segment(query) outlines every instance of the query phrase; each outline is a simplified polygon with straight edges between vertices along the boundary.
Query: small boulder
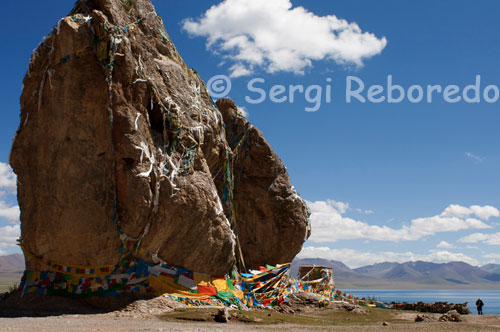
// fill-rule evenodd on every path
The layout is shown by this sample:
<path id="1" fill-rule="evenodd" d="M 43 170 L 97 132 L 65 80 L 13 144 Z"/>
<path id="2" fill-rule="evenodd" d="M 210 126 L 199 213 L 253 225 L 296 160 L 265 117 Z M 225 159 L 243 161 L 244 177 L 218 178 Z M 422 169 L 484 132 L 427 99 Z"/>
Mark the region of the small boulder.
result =
<path id="1" fill-rule="evenodd" d="M 434 319 L 434 318 L 428 315 L 416 315 L 415 320 L 415 322 L 422 322 L 433 321 Z"/>
<path id="2" fill-rule="evenodd" d="M 452 310 L 443 315 L 439 318 L 439 321 L 445 321 L 456 322 L 460 322 L 462 321 L 461 316 L 456 310 Z"/>
<path id="3" fill-rule="evenodd" d="M 288 303 L 293 307 L 304 307 L 308 306 L 315 307 L 320 307 L 321 298 L 317 295 L 313 293 L 299 292 L 295 293 L 288 296 Z"/>
<path id="4" fill-rule="evenodd" d="M 228 323 L 230 319 L 230 315 L 228 309 L 226 308 L 220 308 L 214 318 L 215 321 L 221 323 Z"/>
<path id="5" fill-rule="evenodd" d="M 362 314 L 366 314 L 366 309 L 365 309 L 358 305 L 355 305 L 350 303 L 342 302 L 333 302 L 329 304 L 328 308 L 332 309 L 334 311 L 346 311 L 354 313 Z"/>

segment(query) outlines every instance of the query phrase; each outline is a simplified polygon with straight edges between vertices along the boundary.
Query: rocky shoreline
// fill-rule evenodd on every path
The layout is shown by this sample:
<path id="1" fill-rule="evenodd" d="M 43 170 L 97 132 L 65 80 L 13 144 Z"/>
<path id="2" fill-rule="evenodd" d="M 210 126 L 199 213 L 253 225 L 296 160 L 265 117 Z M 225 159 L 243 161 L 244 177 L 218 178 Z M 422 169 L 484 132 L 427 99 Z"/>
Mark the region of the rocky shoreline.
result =
<path id="1" fill-rule="evenodd" d="M 393 302 L 390 304 L 390 308 L 394 309 L 416 311 L 426 313 L 439 313 L 443 314 L 451 311 L 456 310 L 459 314 L 464 315 L 471 314 L 466 302 L 457 304 L 453 303 L 444 302 L 424 303 L 425 302 L 407 303 L 399 303 Z"/>

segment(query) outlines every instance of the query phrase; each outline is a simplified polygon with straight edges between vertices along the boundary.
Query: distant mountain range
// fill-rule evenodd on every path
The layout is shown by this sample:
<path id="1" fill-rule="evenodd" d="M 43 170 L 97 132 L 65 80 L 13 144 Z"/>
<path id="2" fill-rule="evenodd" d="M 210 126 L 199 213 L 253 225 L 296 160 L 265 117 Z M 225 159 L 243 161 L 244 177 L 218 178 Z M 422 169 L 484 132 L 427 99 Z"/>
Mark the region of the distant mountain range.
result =
<path id="1" fill-rule="evenodd" d="M 0 257 L 0 272 L 8 272 L 23 271 L 25 267 L 25 263 L 24 256 L 21 254 L 11 254 L 13 255 L 1 256 Z"/>
<path id="2" fill-rule="evenodd" d="M 14 254 L 12 255 L 4 256 L 0 256 L 0 293 L 6 292 L 15 285 L 18 285 L 21 279 L 25 266 L 24 256 L 20 254 Z"/>
<path id="3" fill-rule="evenodd" d="M 340 261 L 329 260 L 317 258 L 307 258 L 305 259 L 296 259 L 292 262 L 291 271 L 292 276 L 297 276 L 299 267 L 303 265 L 318 265 L 331 267 L 334 273 L 335 282 L 338 288 L 377 288 L 396 289 L 400 288 L 407 289 L 415 288 L 470 289 L 500 289 L 500 264 L 489 264 L 478 268 L 463 262 L 453 262 L 441 264 L 420 261 L 403 263 L 385 262 L 352 269 Z M 19 279 L 18 273 L 24 271 L 24 257 L 21 253 L 5 256 L 0 256 L 0 285 L 6 283 L 1 281 L 7 276 L 13 276 L 15 281 Z"/>
<path id="4" fill-rule="evenodd" d="M 496 264 L 487 264 L 489 265 L 482 266 L 481 269 L 492 273 L 496 273 L 500 274 L 500 265 Z"/>
<path id="5" fill-rule="evenodd" d="M 403 263 L 385 262 L 352 269 L 342 262 L 315 258 L 296 259 L 292 262 L 291 271 L 293 276 L 297 276 L 299 266 L 306 265 L 319 265 L 332 267 L 336 285 L 340 288 L 401 288 L 405 289 L 412 288 L 477 289 L 500 289 L 500 265 L 494 264 L 489 264 L 482 267 L 476 267 L 463 262 L 452 262 L 440 264 L 420 261 Z"/>

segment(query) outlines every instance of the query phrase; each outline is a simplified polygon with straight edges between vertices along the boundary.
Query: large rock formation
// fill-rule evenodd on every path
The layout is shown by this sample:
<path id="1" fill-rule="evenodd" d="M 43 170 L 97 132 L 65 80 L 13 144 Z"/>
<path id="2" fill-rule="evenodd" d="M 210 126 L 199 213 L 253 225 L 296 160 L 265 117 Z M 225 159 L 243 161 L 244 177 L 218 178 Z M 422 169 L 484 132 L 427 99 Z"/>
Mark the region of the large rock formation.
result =
<path id="1" fill-rule="evenodd" d="M 304 228 L 304 220 L 308 215 L 307 207 L 290 184 L 286 169 L 282 162 L 263 137 L 262 133 L 239 114 L 236 106 L 232 100 L 224 99 L 217 101 L 218 108 L 222 114 L 226 128 L 226 138 L 233 155 L 234 199 L 234 212 L 237 217 L 237 229 L 245 261 L 249 266 L 254 267 L 261 265 L 264 261 L 277 262 L 290 262 L 295 255 L 283 257 L 283 253 L 287 252 L 292 248 L 300 248 L 309 235 Z M 215 178 L 220 193 L 222 192 L 219 178 Z"/>
<path id="2" fill-rule="evenodd" d="M 137 257 L 150 262 L 164 261 L 196 271 L 213 274 L 227 274 L 236 260 L 240 267 L 255 268 L 260 265 L 289 262 L 298 253 L 309 234 L 306 205 L 291 186 L 284 166 L 260 133 L 241 115 L 231 101 L 222 99 L 215 108 L 204 84 L 195 71 L 186 66 L 164 29 L 162 21 L 148 0 L 81 0 L 34 52 L 24 83 L 21 99 L 21 123 L 13 145 L 10 162 L 18 178 L 18 197 L 21 210 L 21 239 L 26 251 L 63 264 L 96 266 L 116 264 L 124 248 L 131 251 Z M 37 269 L 36 261 L 27 255 L 27 269 Z"/>

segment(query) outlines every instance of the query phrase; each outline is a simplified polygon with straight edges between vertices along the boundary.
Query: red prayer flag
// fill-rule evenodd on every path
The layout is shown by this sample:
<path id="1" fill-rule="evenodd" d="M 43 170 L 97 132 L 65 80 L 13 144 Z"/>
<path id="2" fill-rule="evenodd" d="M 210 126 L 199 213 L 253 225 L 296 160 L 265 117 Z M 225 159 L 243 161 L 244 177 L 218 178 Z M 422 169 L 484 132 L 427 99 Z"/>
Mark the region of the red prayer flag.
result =
<path id="1" fill-rule="evenodd" d="M 217 295 L 218 293 L 217 289 L 215 287 L 211 286 L 206 286 L 198 285 L 198 293 L 204 295 L 211 295 L 209 296 Z"/>

